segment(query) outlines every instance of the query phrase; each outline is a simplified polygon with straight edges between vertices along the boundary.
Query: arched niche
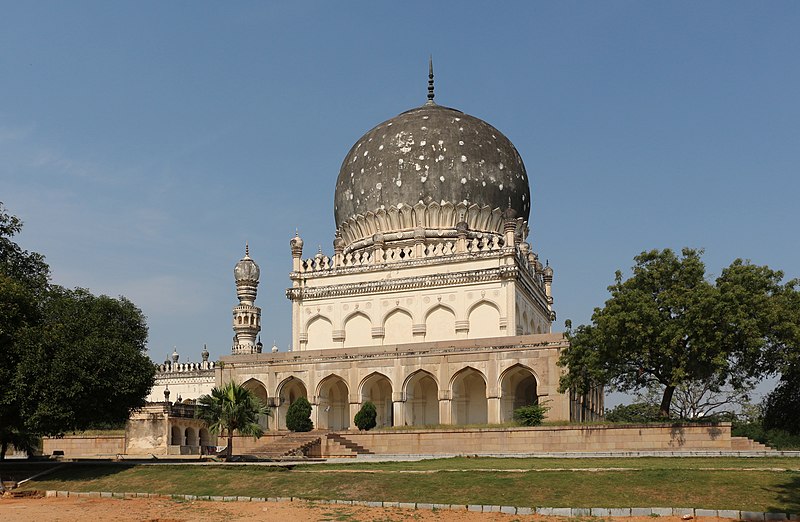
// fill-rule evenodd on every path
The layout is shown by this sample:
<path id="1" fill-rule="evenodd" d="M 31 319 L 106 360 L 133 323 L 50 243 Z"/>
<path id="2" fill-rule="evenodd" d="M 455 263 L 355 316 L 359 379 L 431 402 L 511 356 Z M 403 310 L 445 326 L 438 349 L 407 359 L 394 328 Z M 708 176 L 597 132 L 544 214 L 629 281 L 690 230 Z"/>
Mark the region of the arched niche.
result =
<path id="1" fill-rule="evenodd" d="M 509 368 L 503 372 L 500 378 L 501 403 L 500 408 L 500 418 L 501 422 L 509 422 L 513 420 L 513 411 L 521 407 L 536 404 L 538 403 L 537 386 L 537 380 L 534 373 L 530 368 L 518 364 Z"/>
<path id="2" fill-rule="evenodd" d="M 443 305 L 438 305 L 433 308 L 427 313 L 425 322 L 426 326 L 425 341 L 432 341 L 451 340 L 456 338 L 455 329 L 455 314 L 451 309 Z"/>
<path id="3" fill-rule="evenodd" d="M 486 381 L 484 375 L 479 371 L 471 367 L 466 367 L 455 374 L 452 382 L 451 419 L 453 424 L 484 424 L 488 422 L 488 403 L 486 393 Z"/>
<path id="4" fill-rule="evenodd" d="M 432 374 L 423 370 L 419 370 L 407 378 L 404 386 L 405 406 L 405 424 L 418 426 L 433 425 L 439 424 L 438 384 Z"/>
<path id="5" fill-rule="evenodd" d="M 334 347 L 332 335 L 333 329 L 331 321 L 324 316 L 318 315 L 311 320 L 307 325 L 306 331 L 308 340 L 305 348 L 309 350 L 330 348 Z"/>
<path id="6" fill-rule="evenodd" d="M 367 401 L 371 402 L 376 406 L 377 417 L 376 419 L 378 427 L 393 426 L 392 387 L 391 381 L 385 375 L 376 372 L 369 375 L 362 382 L 360 387 L 361 391 L 360 395 L 362 404 Z"/>
<path id="7" fill-rule="evenodd" d="M 413 319 L 410 313 L 403 309 L 397 308 L 387 315 L 384 321 L 384 344 L 395 344 L 408 343 L 413 341 L 412 330 Z"/>
<path id="8" fill-rule="evenodd" d="M 317 412 L 318 418 L 317 427 L 321 429 L 342 430 L 346 429 L 350 426 L 349 409 L 349 391 L 346 382 L 339 376 L 334 374 L 328 376 L 320 382 L 317 395 L 318 399 Z"/>
<path id="9" fill-rule="evenodd" d="M 345 336 L 344 347 L 353 347 L 368 346 L 373 344 L 372 335 L 372 322 L 368 316 L 360 311 L 349 316 L 344 323 Z"/>
<path id="10" fill-rule="evenodd" d="M 488 301 L 480 301 L 471 308 L 469 315 L 469 327 L 468 338 L 474 338 L 497 337 L 501 335 L 500 326 L 500 312 L 498 308 L 495 304 Z"/>
<path id="11" fill-rule="evenodd" d="M 306 385 L 299 378 L 292 376 L 282 381 L 277 388 L 277 398 L 276 402 L 277 406 L 274 413 L 278 425 L 278 429 L 286 430 L 286 414 L 290 405 L 301 397 L 308 398 Z"/>

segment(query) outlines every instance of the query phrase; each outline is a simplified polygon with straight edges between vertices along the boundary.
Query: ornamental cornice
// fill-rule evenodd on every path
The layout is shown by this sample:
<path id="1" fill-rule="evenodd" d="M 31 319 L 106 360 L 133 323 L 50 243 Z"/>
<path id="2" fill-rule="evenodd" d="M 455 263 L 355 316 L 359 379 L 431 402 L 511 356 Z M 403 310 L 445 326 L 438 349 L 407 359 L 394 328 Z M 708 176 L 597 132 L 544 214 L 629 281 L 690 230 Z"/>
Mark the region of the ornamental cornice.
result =
<path id="1" fill-rule="evenodd" d="M 442 273 L 401 278 L 317 287 L 296 287 L 287 289 L 286 294 L 290 300 L 298 300 L 344 296 L 383 293 L 415 289 L 458 285 L 517 278 L 519 269 L 515 264 L 498 267 L 485 269 L 448 273 Z"/>
<path id="2" fill-rule="evenodd" d="M 290 272 L 289 276 L 291 280 L 299 280 L 317 278 L 333 277 L 348 274 L 357 274 L 416 267 L 423 267 L 455 263 L 472 260 L 498 258 L 515 254 L 515 248 L 512 246 L 484 252 L 467 252 L 442 256 L 435 256 L 420 258 L 412 258 L 407 260 L 352 266 L 338 266 L 323 270 L 305 271 L 301 272 L 297 271 Z"/>

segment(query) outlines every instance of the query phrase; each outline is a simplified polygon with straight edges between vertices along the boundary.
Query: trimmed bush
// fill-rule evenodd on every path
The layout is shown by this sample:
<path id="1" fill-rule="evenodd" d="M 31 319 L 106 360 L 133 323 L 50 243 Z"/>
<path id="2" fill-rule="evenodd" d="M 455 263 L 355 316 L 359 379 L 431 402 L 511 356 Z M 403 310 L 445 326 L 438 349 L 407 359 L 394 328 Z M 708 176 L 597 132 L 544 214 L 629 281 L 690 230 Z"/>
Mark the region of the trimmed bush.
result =
<path id="1" fill-rule="evenodd" d="M 313 430 L 313 423 L 310 418 L 312 409 L 308 400 L 304 397 L 300 397 L 289 406 L 286 416 L 286 423 L 287 429 L 296 432 L 307 432 Z"/>
<path id="2" fill-rule="evenodd" d="M 365 401 L 360 409 L 356 414 L 353 421 L 360 431 L 361 430 L 367 431 L 377 426 L 376 417 L 377 419 L 377 413 L 375 405 L 370 401 Z"/>
<path id="3" fill-rule="evenodd" d="M 536 426 L 541 424 L 550 408 L 541 404 L 532 404 L 534 405 L 523 406 L 513 411 L 513 420 L 522 426 Z"/>

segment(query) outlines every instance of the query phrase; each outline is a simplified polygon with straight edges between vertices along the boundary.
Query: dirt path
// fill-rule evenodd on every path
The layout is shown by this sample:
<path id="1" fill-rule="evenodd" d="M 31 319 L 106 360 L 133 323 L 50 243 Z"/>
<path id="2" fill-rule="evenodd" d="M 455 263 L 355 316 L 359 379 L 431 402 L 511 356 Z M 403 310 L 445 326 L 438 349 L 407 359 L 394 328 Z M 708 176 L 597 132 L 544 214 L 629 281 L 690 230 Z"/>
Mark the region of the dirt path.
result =
<path id="1" fill-rule="evenodd" d="M 0 520 L 20 522 L 79 521 L 142 521 L 153 522 L 273 520 L 283 522 L 332 521 L 365 522 L 369 521 L 398 522 L 408 520 L 423 521 L 467 522 L 545 520 L 564 521 L 564 518 L 450 511 L 411 510 L 395 508 L 372 508 L 359 506 L 317 505 L 300 502 L 272 502 L 268 503 L 191 501 L 177 501 L 166 499 L 109 499 L 60 497 L 56 498 L 0 498 Z M 633 517 L 618 520 L 629 522 L 652 522 L 651 517 Z M 659 522 L 684 522 L 678 517 L 660 517 Z M 703 522 L 713 522 L 720 519 L 704 518 Z"/>

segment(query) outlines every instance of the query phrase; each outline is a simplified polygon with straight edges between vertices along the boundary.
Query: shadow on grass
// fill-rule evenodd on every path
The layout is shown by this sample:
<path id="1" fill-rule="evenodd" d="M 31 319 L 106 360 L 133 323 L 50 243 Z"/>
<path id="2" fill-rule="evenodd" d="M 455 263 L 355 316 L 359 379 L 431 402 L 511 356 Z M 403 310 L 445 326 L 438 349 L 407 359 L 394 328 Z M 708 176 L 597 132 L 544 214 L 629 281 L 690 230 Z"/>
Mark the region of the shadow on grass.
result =
<path id="1" fill-rule="evenodd" d="M 771 506 L 767 509 L 771 512 L 786 512 L 794 514 L 800 514 L 800 474 L 794 473 L 786 473 L 786 479 L 772 489 L 775 494 L 777 499 L 781 504 L 780 506 Z"/>
<path id="2" fill-rule="evenodd" d="M 134 464 L 112 463 L 50 462 L 9 469 L 9 474 L 13 472 L 15 476 L 13 480 L 18 481 L 32 476 L 52 468 L 57 468 L 52 473 L 48 473 L 28 484 L 32 484 L 37 481 L 83 482 L 110 477 L 120 472 L 131 468 Z M 6 479 L 5 465 L 0 465 L 0 476 Z"/>

